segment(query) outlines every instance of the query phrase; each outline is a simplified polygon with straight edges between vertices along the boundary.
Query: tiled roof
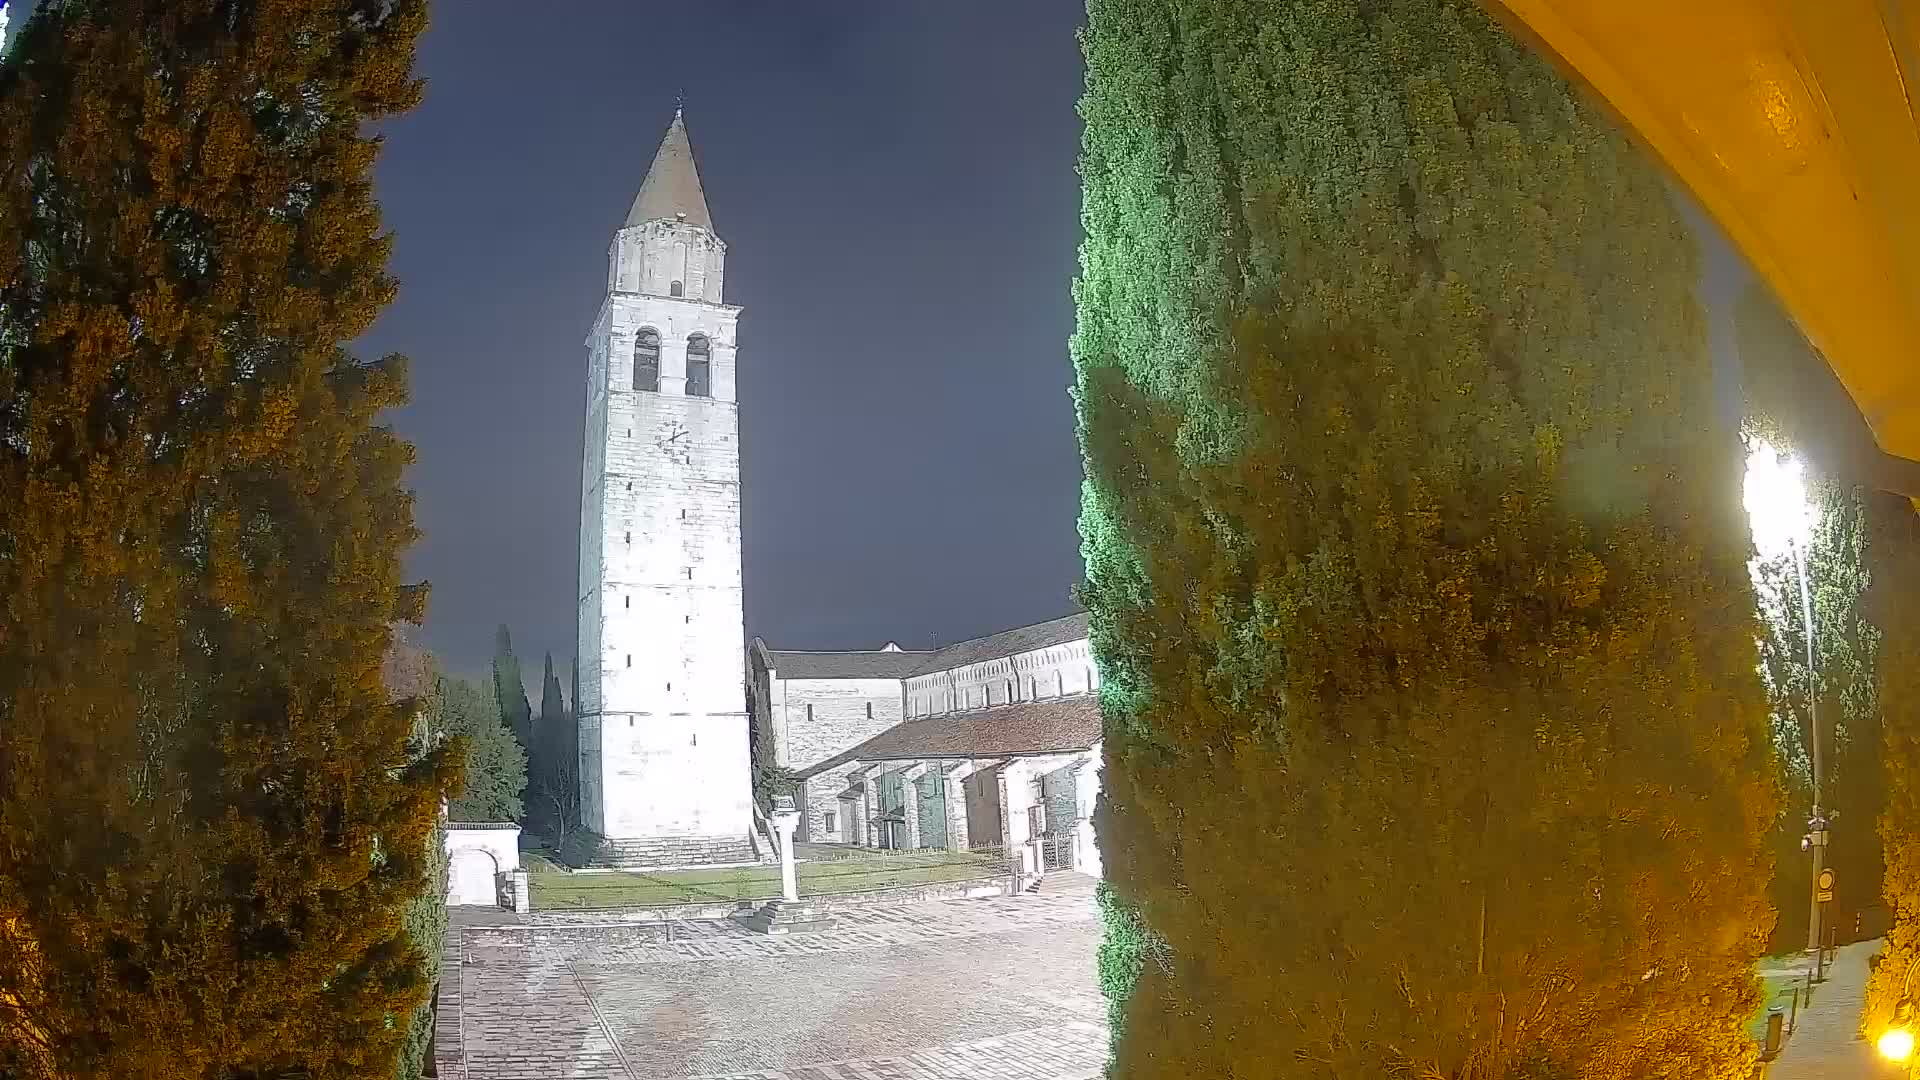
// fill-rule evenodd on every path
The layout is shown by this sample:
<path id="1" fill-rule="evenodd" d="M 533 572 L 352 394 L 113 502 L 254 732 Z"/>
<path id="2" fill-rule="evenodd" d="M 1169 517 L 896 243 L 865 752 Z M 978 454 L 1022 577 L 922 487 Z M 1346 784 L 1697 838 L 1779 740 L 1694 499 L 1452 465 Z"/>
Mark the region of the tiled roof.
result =
<path id="1" fill-rule="evenodd" d="M 1089 637 L 1088 614 L 1081 612 L 1060 618 L 946 646 L 925 657 L 922 667 L 913 674 L 928 674 L 983 661 L 996 659 L 1038 650 Z"/>
<path id="2" fill-rule="evenodd" d="M 785 679 L 904 679 L 1051 647 L 1088 637 L 1088 616 L 1083 612 L 950 645 L 931 652 L 890 650 L 818 652 L 768 650 L 767 656 L 778 677 Z"/>
<path id="3" fill-rule="evenodd" d="M 986 758 L 1030 755 L 1090 749 L 1100 739 L 1101 719 L 1097 695 L 1087 694 L 996 706 L 901 723 L 836 756 L 799 771 L 801 780 L 853 761 Z"/>
<path id="4" fill-rule="evenodd" d="M 767 650 L 768 661 L 779 679 L 903 679 L 917 672 L 931 654 L 926 652 L 874 651 L 812 652 Z"/>

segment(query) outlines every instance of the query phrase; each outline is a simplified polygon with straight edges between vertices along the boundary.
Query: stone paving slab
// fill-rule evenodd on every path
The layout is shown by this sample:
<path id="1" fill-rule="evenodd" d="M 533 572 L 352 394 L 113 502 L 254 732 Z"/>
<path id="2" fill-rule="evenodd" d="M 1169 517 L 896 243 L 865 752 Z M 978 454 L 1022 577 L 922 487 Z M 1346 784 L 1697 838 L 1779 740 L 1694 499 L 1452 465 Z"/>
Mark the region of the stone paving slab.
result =
<path id="1" fill-rule="evenodd" d="M 708 1075 L 693 1080 L 946 1080 L 975 1080 L 982 1077 L 1002 1077 L 1008 1080 L 1097 1080 L 1105 1068 L 1108 1034 L 1102 1026 L 1090 1023 L 1074 1023 L 930 1049 L 902 1057 L 845 1060 L 791 1069 Z"/>
<path id="2" fill-rule="evenodd" d="M 1900 1076 L 1900 1070 L 1885 1064 L 1859 1030 L 1865 998 L 1869 958 L 1884 942 L 1876 940 L 1838 948 L 1826 981 L 1816 987 L 1811 1004 L 1799 1013 L 1794 1032 L 1779 1056 L 1765 1071 L 1766 1080 L 1871 1080 Z"/>
<path id="3" fill-rule="evenodd" d="M 1048 879 L 1052 888 L 1039 894 L 848 910 L 831 931 L 783 938 L 758 935 L 724 922 L 676 928 L 671 941 L 661 926 L 480 925 L 456 917 L 443 969 L 440 1075 L 476 1080 L 669 1080 L 687 1077 L 774 1080 L 1090 1080 L 1101 1073 L 1108 1041 L 1093 962 L 1100 931 L 1089 883 Z"/>

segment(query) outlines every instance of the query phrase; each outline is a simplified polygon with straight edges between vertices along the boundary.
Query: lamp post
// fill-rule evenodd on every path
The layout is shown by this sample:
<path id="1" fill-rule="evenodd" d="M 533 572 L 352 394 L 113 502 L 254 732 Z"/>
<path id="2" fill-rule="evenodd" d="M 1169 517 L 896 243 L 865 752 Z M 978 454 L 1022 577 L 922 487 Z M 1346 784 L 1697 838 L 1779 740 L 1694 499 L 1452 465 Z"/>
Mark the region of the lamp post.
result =
<path id="1" fill-rule="evenodd" d="M 1876 1044 L 1879 1053 L 1888 1060 L 1905 1066 L 1908 1076 L 1912 1077 L 1915 1046 L 1915 1035 L 1913 1019 L 1914 1006 L 1910 994 L 1915 971 L 1920 968 L 1920 955 L 1909 963 L 1903 982 L 1900 999 L 1897 1004 L 1893 1024 L 1881 1035 Z"/>
<path id="2" fill-rule="evenodd" d="M 1806 652 L 1810 757 L 1812 770 L 1812 805 L 1805 845 L 1811 856 L 1812 882 L 1810 894 L 1809 950 L 1816 953 L 1816 968 L 1822 967 L 1822 905 L 1820 889 L 1820 877 L 1829 840 L 1829 820 L 1822 807 L 1824 771 L 1817 705 L 1818 698 L 1814 635 L 1815 631 L 1809 581 L 1802 544 L 1796 538 L 1789 540 L 1801 594 Z"/>

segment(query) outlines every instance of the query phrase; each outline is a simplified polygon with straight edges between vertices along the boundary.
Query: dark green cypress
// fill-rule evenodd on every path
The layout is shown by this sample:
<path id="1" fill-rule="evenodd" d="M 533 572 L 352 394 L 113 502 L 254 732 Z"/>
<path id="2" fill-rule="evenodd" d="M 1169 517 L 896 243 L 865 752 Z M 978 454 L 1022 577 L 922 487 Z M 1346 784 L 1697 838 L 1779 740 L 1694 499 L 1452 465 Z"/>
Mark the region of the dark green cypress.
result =
<path id="1" fill-rule="evenodd" d="M 1468 4 L 1436 0 L 1089 0 L 1076 393 L 1087 476 L 1082 521 L 1087 603 L 1104 676 L 1106 794 L 1097 820 L 1113 893 L 1102 979 L 1123 996 L 1115 1075 L 1132 1078 L 1292 1075 L 1745 1077 L 1754 1051 L 1741 1028 L 1757 1001 L 1749 966 L 1766 932 L 1764 831 L 1774 812 L 1735 433 L 1716 429 L 1694 249 L 1655 171 L 1555 74 Z"/>

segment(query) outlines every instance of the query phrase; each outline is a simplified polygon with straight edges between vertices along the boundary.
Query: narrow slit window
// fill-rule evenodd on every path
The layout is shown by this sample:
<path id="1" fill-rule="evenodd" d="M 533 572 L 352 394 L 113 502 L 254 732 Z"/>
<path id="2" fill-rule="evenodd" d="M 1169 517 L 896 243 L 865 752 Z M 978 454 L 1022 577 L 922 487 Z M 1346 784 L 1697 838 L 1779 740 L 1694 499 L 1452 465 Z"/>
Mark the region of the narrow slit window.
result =
<path id="1" fill-rule="evenodd" d="M 712 397 L 710 343 L 706 335 L 696 334 L 689 337 L 687 344 L 687 362 L 686 395 L 693 397 Z"/>

